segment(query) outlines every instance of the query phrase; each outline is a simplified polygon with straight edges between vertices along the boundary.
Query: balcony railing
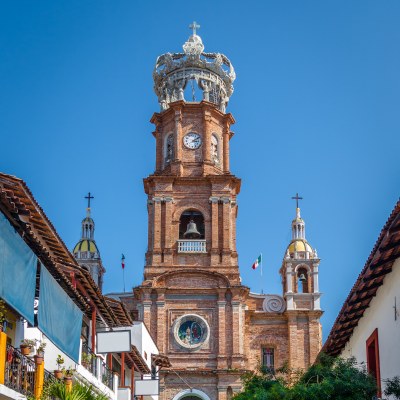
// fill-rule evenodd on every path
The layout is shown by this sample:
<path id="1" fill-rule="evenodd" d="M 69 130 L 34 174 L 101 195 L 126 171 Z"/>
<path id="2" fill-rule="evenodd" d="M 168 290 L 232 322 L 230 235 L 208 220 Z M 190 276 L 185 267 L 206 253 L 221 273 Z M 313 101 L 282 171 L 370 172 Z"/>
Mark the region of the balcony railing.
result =
<path id="1" fill-rule="evenodd" d="M 49 384 L 56 381 L 56 379 L 53 373 L 50 372 L 45 369 L 44 372 L 44 382 L 45 384 Z"/>
<path id="2" fill-rule="evenodd" d="M 6 351 L 7 351 L 5 369 L 5 386 L 6 386 L 18 392 L 31 397 L 34 395 L 35 367 L 34 361 L 25 356 L 11 345 L 7 344 Z"/>
<path id="3" fill-rule="evenodd" d="M 113 377 L 113 373 L 111 369 L 107 367 L 106 363 L 102 361 L 101 366 L 101 377 L 103 384 L 104 384 L 112 390 L 113 390 L 113 385 L 114 381 Z"/>
<path id="4" fill-rule="evenodd" d="M 97 376 L 97 358 L 96 354 L 92 352 L 92 351 L 86 342 L 82 342 L 82 348 L 81 363 L 85 368 L 95 376 Z"/>
<path id="5" fill-rule="evenodd" d="M 206 240 L 199 240 L 193 239 L 195 240 L 178 240 L 178 253 L 205 253 L 207 252 L 206 247 Z"/>

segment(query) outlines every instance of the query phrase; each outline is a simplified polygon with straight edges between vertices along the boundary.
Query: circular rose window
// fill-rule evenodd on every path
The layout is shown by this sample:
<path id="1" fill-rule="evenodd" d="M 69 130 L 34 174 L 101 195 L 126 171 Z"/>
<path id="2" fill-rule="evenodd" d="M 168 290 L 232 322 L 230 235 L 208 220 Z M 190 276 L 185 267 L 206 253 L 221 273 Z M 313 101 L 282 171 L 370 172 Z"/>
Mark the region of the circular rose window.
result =
<path id="1" fill-rule="evenodd" d="M 204 344 L 208 340 L 209 336 L 209 327 L 206 321 L 201 317 L 197 315 L 184 315 L 176 320 L 174 324 L 174 335 L 175 339 L 179 345 L 185 348 L 192 349 L 198 348 Z"/>

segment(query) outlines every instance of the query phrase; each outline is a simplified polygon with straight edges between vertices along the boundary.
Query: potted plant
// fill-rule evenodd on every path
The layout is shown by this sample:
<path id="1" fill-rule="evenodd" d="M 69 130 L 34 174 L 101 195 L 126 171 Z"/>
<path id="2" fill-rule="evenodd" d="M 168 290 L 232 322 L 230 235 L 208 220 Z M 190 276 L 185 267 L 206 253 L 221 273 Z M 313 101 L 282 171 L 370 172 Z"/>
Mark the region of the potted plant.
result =
<path id="1" fill-rule="evenodd" d="M 36 351 L 36 355 L 34 356 L 36 364 L 41 365 L 43 361 L 44 357 L 44 351 L 47 344 L 48 343 L 42 343 L 41 341 L 41 343 L 37 349 Z"/>
<path id="2" fill-rule="evenodd" d="M 0 299 L 0 332 L 4 332 L 3 331 L 4 322 L 6 321 L 6 309 L 4 300 Z"/>
<path id="3" fill-rule="evenodd" d="M 74 374 L 75 370 L 71 369 L 73 368 L 69 368 L 65 370 L 64 382 L 67 384 L 71 384 L 72 382 L 72 378 Z"/>
<path id="4" fill-rule="evenodd" d="M 36 340 L 30 339 L 23 339 L 21 342 L 20 349 L 22 354 L 26 356 L 30 354 L 36 343 Z"/>
<path id="5" fill-rule="evenodd" d="M 64 373 L 64 369 L 63 367 L 64 361 L 63 357 L 59 354 L 57 357 L 56 361 L 58 368 L 58 369 L 54 371 L 54 375 L 56 379 L 60 379 L 62 378 Z"/>
<path id="6" fill-rule="evenodd" d="M 92 354 L 83 352 L 81 358 L 82 364 L 86 369 L 89 366 L 92 360 Z"/>

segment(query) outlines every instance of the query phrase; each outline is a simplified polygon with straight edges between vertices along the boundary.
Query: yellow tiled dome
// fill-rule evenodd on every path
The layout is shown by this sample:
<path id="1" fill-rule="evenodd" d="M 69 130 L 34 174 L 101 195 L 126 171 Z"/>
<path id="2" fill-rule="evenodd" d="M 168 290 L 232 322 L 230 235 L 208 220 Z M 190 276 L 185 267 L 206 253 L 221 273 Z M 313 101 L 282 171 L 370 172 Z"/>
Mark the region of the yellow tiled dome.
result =
<path id="1" fill-rule="evenodd" d="M 90 252 L 94 253 L 99 252 L 96 243 L 93 241 L 95 240 L 87 239 L 81 239 L 76 245 L 73 250 L 74 255 L 75 254 L 79 252 Z"/>
<path id="2" fill-rule="evenodd" d="M 312 247 L 311 247 L 305 239 L 295 239 L 290 243 L 288 247 L 289 253 L 300 252 L 307 252 L 312 253 L 313 251 Z"/>

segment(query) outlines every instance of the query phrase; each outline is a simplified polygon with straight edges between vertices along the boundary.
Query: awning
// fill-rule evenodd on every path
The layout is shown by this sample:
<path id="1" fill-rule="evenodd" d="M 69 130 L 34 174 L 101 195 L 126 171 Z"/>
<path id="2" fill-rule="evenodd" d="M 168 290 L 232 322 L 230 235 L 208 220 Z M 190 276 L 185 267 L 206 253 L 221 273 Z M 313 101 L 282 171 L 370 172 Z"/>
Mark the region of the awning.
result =
<path id="1" fill-rule="evenodd" d="M 34 306 L 36 279 L 37 261 L 37 257 L 11 225 L 5 216 L 0 211 L 0 297 L 4 300 L 32 325 L 34 324 Z"/>
<path id="2" fill-rule="evenodd" d="M 45 267 L 41 264 L 40 281 L 39 303 L 38 318 L 38 327 L 58 348 L 77 363 L 79 362 L 80 339 L 83 313 L 76 305 L 51 275 Z"/>

